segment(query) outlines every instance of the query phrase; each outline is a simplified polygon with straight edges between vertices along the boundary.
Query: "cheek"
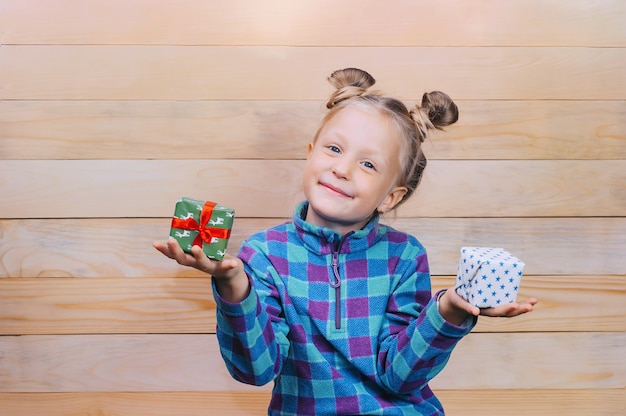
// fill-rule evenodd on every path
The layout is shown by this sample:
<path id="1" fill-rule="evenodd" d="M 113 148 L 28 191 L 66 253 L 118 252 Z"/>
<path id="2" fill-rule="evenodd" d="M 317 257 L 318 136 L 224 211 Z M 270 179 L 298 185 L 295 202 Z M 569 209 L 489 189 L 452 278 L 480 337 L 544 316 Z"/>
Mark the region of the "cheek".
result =
<path id="1" fill-rule="evenodd" d="M 312 186 L 312 181 L 316 181 L 315 166 L 311 159 L 308 159 L 305 163 L 303 172 L 302 177 L 302 184 L 305 191 Z"/>
<path id="2" fill-rule="evenodd" d="M 312 153 L 306 161 L 304 167 L 304 176 L 314 174 L 320 171 L 324 166 L 324 160 L 323 156 L 316 153 Z"/>
<path id="3" fill-rule="evenodd" d="M 305 161 L 303 172 L 304 179 L 306 180 L 309 175 L 311 174 L 312 170 L 314 164 L 312 159 L 310 158 Z"/>

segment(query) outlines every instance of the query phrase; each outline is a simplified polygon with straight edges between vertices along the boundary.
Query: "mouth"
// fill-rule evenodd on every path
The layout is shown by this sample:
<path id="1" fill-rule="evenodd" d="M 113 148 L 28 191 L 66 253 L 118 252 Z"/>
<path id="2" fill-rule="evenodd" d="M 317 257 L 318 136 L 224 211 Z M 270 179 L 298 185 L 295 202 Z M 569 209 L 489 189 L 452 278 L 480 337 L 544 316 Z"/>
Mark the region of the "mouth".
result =
<path id="1" fill-rule="evenodd" d="M 348 198 L 352 198 L 352 196 L 339 188 L 335 187 L 332 185 L 327 183 L 321 182 L 319 182 L 319 185 L 326 189 L 333 194 L 338 195 L 342 197 Z"/>

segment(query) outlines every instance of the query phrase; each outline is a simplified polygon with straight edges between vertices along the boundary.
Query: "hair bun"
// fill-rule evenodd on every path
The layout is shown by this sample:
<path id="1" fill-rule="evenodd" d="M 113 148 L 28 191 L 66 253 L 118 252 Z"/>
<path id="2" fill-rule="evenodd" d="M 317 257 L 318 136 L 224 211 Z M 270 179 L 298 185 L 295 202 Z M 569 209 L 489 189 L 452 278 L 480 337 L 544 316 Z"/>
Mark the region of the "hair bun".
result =
<path id="1" fill-rule="evenodd" d="M 336 70 L 328 77 L 328 81 L 337 89 L 331 96 L 326 105 L 330 109 L 340 102 L 353 97 L 365 94 L 369 88 L 375 84 L 375 79 L 367 72 L 357 68 L 346 68 L 344 69 Z"/>
<path id="2" fill-rule="evenodd" d="M 418 129 L 420 134 L 420 141 L 424 141 L 429 130 L 434 129 L 441 129 L 454 123 L 458 120 L 458 109 L 456 105 L 448 95 L 440 91 L 435 91 L 423 94 L 421 105 L 416 105 L 415 108 L 409 112 Z"/>
<path id="3" fill-rule="evenodd" d="M 422 98 L 421 109 L 426 115 L 435 128 L 440 129 L 456 122 L 459 115 L 457 106 L 448 95 L 440 91 L 434 91 L 429 93 L 425 93 Z"/>
<path id="4" fill-rule="evenodd" d="M 375 84 L 375 79 L 367 72 L 357 68 L 346 68 L 344 69 L 336 70 L 329 76 L 328 80 L 335 88 L 339 89 L 348 86 L 354 86 L 367 89 Z"/>

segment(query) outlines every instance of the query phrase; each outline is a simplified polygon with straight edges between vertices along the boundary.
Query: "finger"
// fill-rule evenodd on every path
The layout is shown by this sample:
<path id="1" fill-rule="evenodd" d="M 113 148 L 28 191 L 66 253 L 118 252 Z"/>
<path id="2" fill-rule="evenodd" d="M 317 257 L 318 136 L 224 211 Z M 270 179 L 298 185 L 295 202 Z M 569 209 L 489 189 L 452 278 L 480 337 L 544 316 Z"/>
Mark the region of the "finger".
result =
<path id="1" fill-rule="evenodd" d="M 465 312 L 474 316 L 479 316 L 480 312 L 480 309 L 474 305 L 462 299 L 462 302 L 456 304 L 457 307 L 465 311 Z"/>
<path id="2" fill-rule="evenodd" d="M 176 260 L 175 256 L 177 256 L 179 251 L 183 252 L 176 241 L 176 245 L 171 245 L 171 241 L 175 241 L 177 240 L 171 239 L 167 241 L 157 241 L 153 242 L 153 247 L 156 249 L 168 258 Z"/>
<path id="3" fill-rule="evenodd" d="M 519 305 L 516 303 L 512 303 L 508 304 L 495 307 L 487 308 L 482 308 L 480 314 L 485 316 L 496 317 L 507 317 L 514 316 L 513 313 L 518 309 Z"/>
<path id="4" fill-rule="evenodd" d="M 226 275 L 230 269 L 231 270 L 238 266 L 238 259 L 227 254 L 220 261 L 209 258 L 200 247 L 193 246 L 192 249 L 192 254 L 196 261 L 197 266 L 196 267 L 212 275 L 220 275 L 218 276 Z"/>
<path id="5" fill-rule="evenodd" d="M 480 309 L 474 305 L 468 302 L 463 298 L 459 295 L 458 295 L 454 289 L 449 289 L 445 295 L 451 296 L 449 298 L 451 303 L 457 308 L 462 310 L 469 314 L 474 316 L 478 316 L 480 312 Z"/>
<path id="6" fill-rule="evenodd" d="M 172 258 L 182 265 L 194 267 L 196 262 L 193 256 L 183 251 L 179 244 L 177 240 L 172 238 L 167 241 L 167 246 Z"/>
<path id="7" fill-rule="evenodd" d="M 530 312 L 534 309 L 534 305 L 538 302 L 536 299 L 532 298 L 519 304 L 518 310 L 516 310 L 520 313 L 517 315 L 525 313 Z"/>
<path id="8" fill-rule="evenodd" d="M 510 311 L 508 315 L 509 317 L 518 316 L 522 314 L 530 312 L 534 309 L 534 305 L 538 302 L 536 298 L 531 298 L 516 304 L 518 305 L 517 306 L 514 310 Z"/>
<path id="9" fill-rule="evenodd" d="M 228 270 L 236 268 L 238 264 L 238 259 L 227 254 L 221 262 L 220 265 L 223 269 Z"/>
<path id="10" fill-rule="evenodd" d="M 481 315 L 493 317 L 514 317 L 529 312 L 533 310 L 533 306 L 537 303 L 537 299 L 532 298 L 528 300 L 520 303 L 516 303 L 516 302 L 492 308 L 487 308 L 481 309 Z"/>
<path id="11" fill-rule="evenodd" d="M 156 250 L 160 252 L 164 255 L 170 258 L 171 258 L 171 254 L 169 253 L 169 249 L 165 241 L 154 241 L 152 245 Z"/>
<path id="12" fill-rule="evenodd" d="M 214 274 L 216 267 L 216 263 L 208 258 L 200 246 L 193 246 L 191 250 L 191 254 L 193 257 L 196 265 L 195 267 L 201 270 L 210 274 Z"/>
<path id="13" fill-rule="evenodd" d="M 538 302 L 539 301 L 535 298 L 530 298 L 526 300 L 522 303 L 527 303 L 531 305 L 532 306 L 536 305 Z"/>

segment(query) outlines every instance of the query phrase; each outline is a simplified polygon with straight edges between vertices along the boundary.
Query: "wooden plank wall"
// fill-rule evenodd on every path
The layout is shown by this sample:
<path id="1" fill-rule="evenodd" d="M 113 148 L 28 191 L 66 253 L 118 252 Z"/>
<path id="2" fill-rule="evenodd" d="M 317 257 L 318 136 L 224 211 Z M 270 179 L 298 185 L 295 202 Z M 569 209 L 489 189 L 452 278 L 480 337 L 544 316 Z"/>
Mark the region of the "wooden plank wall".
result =
<path id="1" fill-rule="evenodd" d="M 432 383 L 450 415 L 623 415 L 626 402 L 626 85 L 626 2 L 619 0 L 419 0 L 399 0 L 382 4 L 374 0 L 230 1 L 168 0 L 0 0 L 0 414 L 13 416 L 102 415 L 259 415 L 265 412 L 270 387 L 256 388 L 236 383 L 226 374 L 216 346 L 214 310 L 208 278 L 168 261 L 151 248 L 151 241 L 166 237 L 174 202 L 181 196 L 214 199 L 238 209 L 231 251 L 250 233 L 285 220 L 299 197 L 299 180 L 306 146 L 324 112 L 323 103 L 331 90 L 324 78 L 334 69 L 353 65 L 371 71 L 382 90 L 414 103 L 425 90 L 447 91 L 460 105 L 460 123 L 425 144 L 431 162 L 419 192 L 389 222 L 416 235 L 429 249 L 435 289 L 452 284 L 461 245 L 504 246 L 528 263 L 520 295 L 540 298 L 535 313 L 513 320 L 481 318 L 476 330 L 461 343 L 445 371 Z"/>

